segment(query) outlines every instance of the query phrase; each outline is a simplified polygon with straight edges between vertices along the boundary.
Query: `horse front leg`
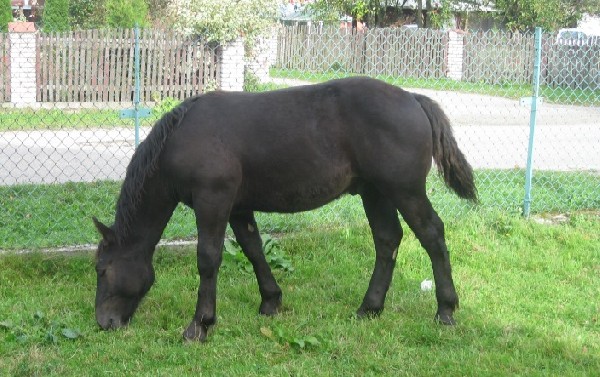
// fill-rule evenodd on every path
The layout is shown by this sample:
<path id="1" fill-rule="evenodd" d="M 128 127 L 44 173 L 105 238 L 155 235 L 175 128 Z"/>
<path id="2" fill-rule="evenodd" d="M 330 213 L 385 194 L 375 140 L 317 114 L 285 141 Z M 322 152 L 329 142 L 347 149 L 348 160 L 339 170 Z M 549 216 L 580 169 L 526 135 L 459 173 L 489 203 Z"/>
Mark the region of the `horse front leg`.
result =
<path id="1" fill-rule="evenodd" d="M 266 260 L 262 246 L 262 242 L 254 216 L 252 212 L 245 212 L 232 214 L 230 220 L 230 224 L 235 236 L 245 255 L 252 264 L 257 280 L 261 297 L 261 304 L 259 309 L 259 313 L 265 315 L 273 315 L 277 313 L 281 305 L 282 297 L 282 292 L 273 275 L 271 269 Z"/>
<path id="2" fill-rule="evenodd" d="M 201 200 L 202 205 L 193 204 L 196 215 L 196 220 L 198 231 L 197 264 L 200 280 L 197 303 L 194 317 L 183 334 L 184 338 L 188 340 L 205 341 L 209 330 L 216 322 L 216 296 L 218 271 L 222 261 L 222 253 L 225 231 L 229 215 L 229 208 L 212 207 Z M 213 201 L 218 204 L 221 201 Z"/>

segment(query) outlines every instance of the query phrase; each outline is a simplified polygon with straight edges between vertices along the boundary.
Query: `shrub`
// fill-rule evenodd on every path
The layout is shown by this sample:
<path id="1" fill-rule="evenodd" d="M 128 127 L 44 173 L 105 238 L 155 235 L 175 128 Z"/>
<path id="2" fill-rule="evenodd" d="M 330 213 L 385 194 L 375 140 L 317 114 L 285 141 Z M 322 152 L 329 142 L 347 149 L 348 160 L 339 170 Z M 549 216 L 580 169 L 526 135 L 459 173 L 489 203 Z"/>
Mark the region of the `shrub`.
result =
<path id="1" fill-rule="evenodd" d="M 174 25 L 177 29 L 187 34 L 198 34 L 210 41 L 225 42 L 231 41 L 241 36 L 248 37 L 253 37 L 275 25 L 280 0 L 187 0 L 186 6 L 177 6 L 172 9 Z"/>
<path id="2" fill-rule="evenodd" d="M 93 29 L 105 26 L 106 18 L 106 11 L 105 6 L 106 0 L 70 0 L 70 8 L 69 8 L 72 26 L 82 29 Z"/>
<path id="3" fill-rule="evenodd" d="M 13 17 L 11 5 L 11 0 L 1 0 L 0 5 L 0 32 L 4 32 L 8 31 L 8 23 L 13 21 Z"/>
<path id="4" fill-rule="evenodd" d="M 145 0 L 106 0 L 107 23 L 110 28 L 132 28 L 137 24 L 138 26 L 143 27 L 147 25 L 148 21 L 148 7 Z"/>
<path id="5" fill-rule="evenodd" d="M 69 0 L 46 0 L 42 19 L 43 25 L 43 30 L 47 32 L 61 32 L 70 30 L 69 15 Z"/>

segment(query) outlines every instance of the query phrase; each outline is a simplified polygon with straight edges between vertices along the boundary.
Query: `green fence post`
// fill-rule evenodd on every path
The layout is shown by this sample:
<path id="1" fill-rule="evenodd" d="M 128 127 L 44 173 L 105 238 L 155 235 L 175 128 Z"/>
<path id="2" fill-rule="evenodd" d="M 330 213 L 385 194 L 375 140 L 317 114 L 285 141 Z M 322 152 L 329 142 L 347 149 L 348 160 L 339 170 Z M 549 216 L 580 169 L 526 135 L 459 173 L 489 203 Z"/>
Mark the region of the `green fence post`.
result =
<path id="1" fill-rule="evenodd" d="M 134 30 L 135 39 L 134 50 L 134 77 L 135 75 L 134 84 L 135 85 L 134 92 L 134 109 L 135 139 L 135 147 L 139 146 L 139 114 L 140 92 L 140 54 L 139 33 L 140 33 L 138 24 L 136 22 Z"/>
<path id="2" fill-rule="evenodd" d="M 533 95 L 531 98 L 530 125 L 530 130 L 528 148 L 525 183 L 525 194 L 523 208 L 523 216 L 528 218 L 530 214 L 531 200 L 532 177 L 533 171 L 533 159 L 534 137 L 536 122 L 539 91 L 540 82 L 541 60 L 541 43 L 542 29 L 536 26 L 535 31 L 534 43 L 535 53 L 533 79 Z M 521 99 L 522 102 L 528 99 Z"/>
<path id="3" fill-rule="evenodd" d="M 140 30 L 137 22 L 134 28 L 134 96 L 133 100 L 134 108 L 132 109 L 124 110 L 120 112 L 121 118 L 134 118 L 135 136 L 135 147 L 137 148 L 139 144 L 140 132 L 140 118 L 147 117 L 150 115 L 150 109 L 140 108 L 140 93 L 141 89 L 140 78 Z"/>

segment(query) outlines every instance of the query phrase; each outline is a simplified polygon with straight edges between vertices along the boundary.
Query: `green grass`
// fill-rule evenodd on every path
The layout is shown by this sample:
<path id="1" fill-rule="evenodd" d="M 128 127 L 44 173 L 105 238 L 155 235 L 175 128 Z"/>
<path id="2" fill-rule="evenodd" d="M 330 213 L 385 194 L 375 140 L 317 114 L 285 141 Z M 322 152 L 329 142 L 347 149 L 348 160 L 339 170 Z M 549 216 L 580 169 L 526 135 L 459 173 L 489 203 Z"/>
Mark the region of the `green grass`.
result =
<path id="1" fill-rule="evenodd" d="M 272 319 L 257 315 L 259 296 L 254 276 L 226 258 L 219 275 L 218 302 L 219 321 L 206 344 L 183 343 L 181 334 L 193 314 L 198 280 L 193 246 L 177 249 L 158 248 L 155 258 L 157 282 L 140 307 L 129 328 L 105 333 L 98 329 L 94 319 L 95 276 L 92 253 L 63 254 L 59 253 L 0 254 L 0 374 L 10 376 L 77 376 L 81 375 L 160 376 L 288 376 L 434 376 L 438 375 L 467 376 L 529 375 L 592 376 L 600 369 L 600 313 L 598 275 L 600 267 L 600 219 L 597 214 L 573 214 L 566 223 L 545 225 L 492 211 L 471 213 L 446 221 L 446 235 L 452 255 L 454 276 L 461 301 L 456 327 L 442 327 L 434 323 L 435 301 L 433 292 L 420 292 L 419 282 L 431 276 L 430 262 L 410 231 L 406 231 L 383 316 L 372 320 L 355 320 L 352 316 L 366 290 L 374 259 L 371 235 L 365 224 L 344 228 L 324 229 L 312 228 L 286 235 L 278 242 L 295 271 L 274 270 L 284 292 L 284 311 Z"/>
<path id="2" fill-rule="evenodd" d="M 88 109 L 79 110 L 39 109 L 34 110 L 28 109 L 5 109 L 0 112 L 0 131 L 20 131 L 43 130 L 74 129 L 124 127 L 132 127 L 133 123 L 131 119 L 121 119 L 117 110 Z M 150 125 L 159 118 L 156 115 L 154 117 L 143 119 L 144 125 Z"/>
<path id="3" fill-rule="evenodd" d="M 531 84 L 509 82 L 501 84 L 489 84 L 482 82 L 470 82 L 458 81 L 446 78 L 437 78 L 433 79 L 389 76 L 376 76 L 376 78 L 402 87 L 461 92 L 503 97 L 515 99 L 532 96 L 533 90 Z M 553 88 L 542 84 L 540 88 L 540 95 L 546 102 L 569 105 L 590 106 L 600 106 L 600 90 L 563 88 L 559 87 Z M 356 74 L 342 71 L 309 72 L 287 69 L 271 69 L 270 77 L 305 80 L 309 82 L 320 82 L 343 77 L 356 76 Z"/>
<path id="4" fill-rule="evenodd" d="M 90 217 L 95 216 L 105 223 L 113 223 L 115 205 L 120 189 L 120 182 L 103 181 L 92 183 L 73 183 L 50 185 L 20 185 L 0 187 L 0 240 L 0 249 L 34 249 L 70 245 L 95 244 L 98 240 L 98 236 Z M 434 206 L 444 218 L 457 216 L 474 211 L 493 208 L 512 215 L 519 215 L 522 211 L 525 176 L 523 170 L 485 170 L 476 172 L 476 181 L 479 191 L 481 203 L 477 206 L 460 199 L 445 187 L 437 175 L 429 175 L 428 192 Z M 533 195 L 532 212 L 566 212 L 600 208 L 600 175 L 588 173 L 535 172 L 533 182 Z M 345 196 L 318 210 L 290 215 L 284 214 L 257 214 L 257 220 L 261 229 L 274 233 L 287 233 L 323 227 L 338 228 L 363 223 L 365 218 L 359 197 Z M 195 236 L 195 221 L 192 211 L 183 206 L 179 206 L 164 233 L 164 239 L 186 239 Z"/>

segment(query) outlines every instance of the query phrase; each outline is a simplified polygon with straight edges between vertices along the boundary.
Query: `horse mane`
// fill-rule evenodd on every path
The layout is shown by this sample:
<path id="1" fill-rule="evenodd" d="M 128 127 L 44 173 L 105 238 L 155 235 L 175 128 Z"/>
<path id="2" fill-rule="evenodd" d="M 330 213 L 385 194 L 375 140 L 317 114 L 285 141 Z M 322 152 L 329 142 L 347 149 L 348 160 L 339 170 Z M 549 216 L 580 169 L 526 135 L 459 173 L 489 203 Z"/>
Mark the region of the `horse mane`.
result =
<path id="1" fill-rule="evenodd" d="M 144 191 L 144 186 L 148 178 L 156 172 L 160 155 L 170 135 L 182 122 L 188 110 L 192 107 L 194 103 L 201 96 L 195 96 L 187 99 L 170 111 L 162 116 L 155 124 L 146 138 L 137 148 L 126 170 L 126 175 L 117 202 L 115 220 L 113 227 L 119 242 L 129 235 L 131 228 L 131 224 L 134 219 L 135 214 L 142 200 L 142 195 Z"/>

